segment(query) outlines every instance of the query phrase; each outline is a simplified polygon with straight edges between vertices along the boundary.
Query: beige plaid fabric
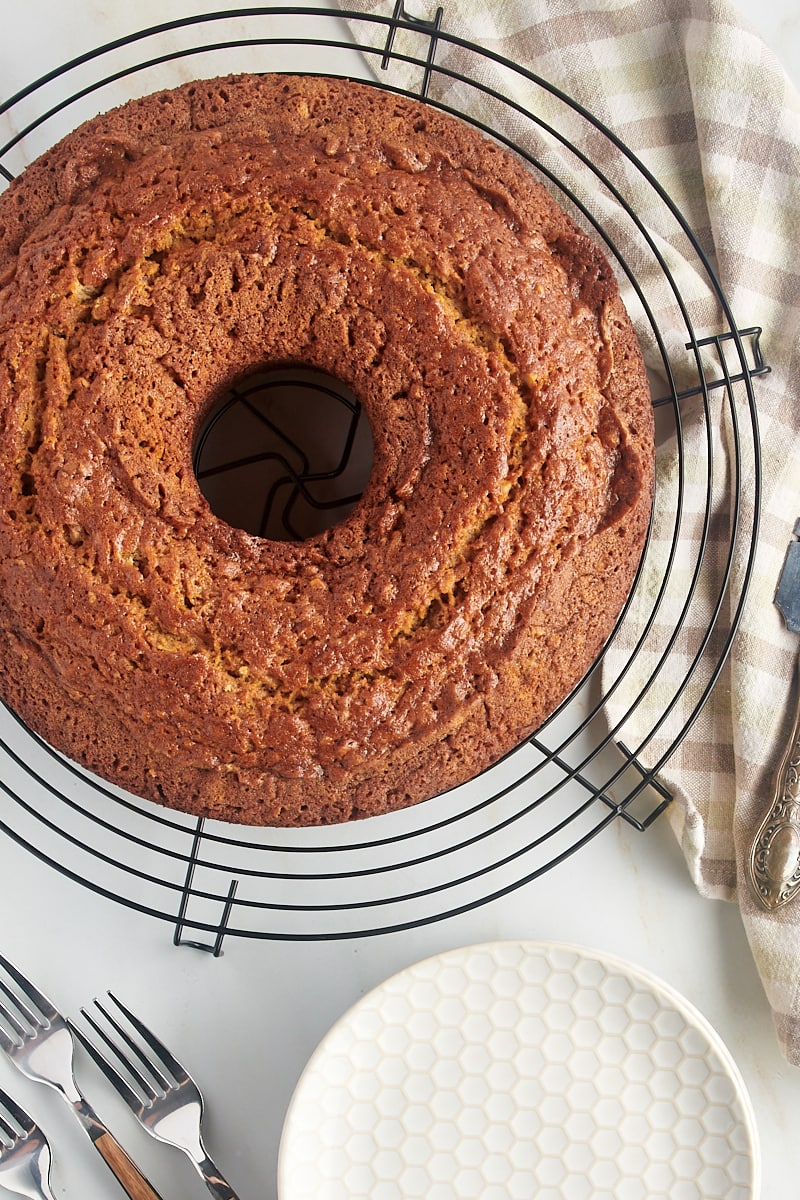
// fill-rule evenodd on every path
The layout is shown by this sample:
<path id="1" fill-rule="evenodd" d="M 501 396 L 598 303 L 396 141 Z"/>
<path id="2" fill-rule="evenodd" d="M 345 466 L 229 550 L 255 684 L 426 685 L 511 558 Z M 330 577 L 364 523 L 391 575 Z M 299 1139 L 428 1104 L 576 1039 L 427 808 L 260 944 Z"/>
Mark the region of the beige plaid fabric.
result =
<path id="1" fill-rule="evenodd" d="M 789 731 L 797 641 L 784 627 L 772 599 L 800 501 L 800 101 L 777 61 L 738 13 L 718 0 L 444 0 L 443 31 L 527 67 L 583 106 L 627 145 L 673 199 L 722 284 L 738 329 L 762 326 L 761 348 L 772 373 L 754 380 L 763 469 L 760 529 L 752 580 L 733 652 L 685 739 L 660 768 L 659 776 L 675 797 L 668 811 L 696 886 L 704 896 L 737 901 L 787 1059 L 800 1066 L 800 900 L 775 914 L 762 913 L 749 891 L 743 866 Z M 626 745 L 641 746 L 640 761 L 655 767 L 700 702 L 731 617 L 732 596 L 740 596 L 754 521 L 755 457 L 747 443 L 747 389 L 735 384 L 730 412 L 714 390 L 708 422 L 694 396 L 681 405 L 682 435 L 660 445 L 654 537 L 629 615 L 604 664 L 608 719 Z M 620 237 L 654 317 L 649 321 L 631 281 L 621 272 L 621 283 L 658 388 L 667 361 L 679 392 L 698 370 L 686 353 L 686 320 L 664 280 L 664 267 L 676 280 L 698 338 L 721 329 L 720 306 L 694 251 L 650 184 L 623 171 L 625 197 L 648 231 L 647 243 L 625 231 L 614 192 L 589 180 L 590 208 L 605 236 Z M 455 44 L 439 41 L 428 94 L 534 152 L 537 160 L 580 199 L 588 197 L 585 167 L 568 147 L 575 146 L 591 160 L 608 157 L 608 142 L 555 95 Z M 418 91 L 422 82 L 419 64 L 393 60 L 387 73 L 369 56 L 382 80 Z M 539 132 L 487 89 L 495 90 L 560 131 L 565 143 Z M 397 54 L 424 59 L 428 37 L 401 29 L 392 48 Z M 706 511 L 711 517 L 700 586 L 687 610 L 682 607 L 693 578 Z M 674 543 L 671 585 L 643 642 L 641 637 Z M 343 8 L 390 17 L 392 0 L 342 0 Z M 741 534 L 731 543 L 731 480 L 740 470 Z M 383 46 L 387 29 L 358 22 L 357 40 Z M 436 13 L 431 0 L 408 0 L 406 14 L 427 21 Z M 721 375 L 721 355 L 712 346 L 701 366 L 711 379 Z M 717 612 L 720 582 L 729 567 L 731 586 Z M 737 462 L 733 424 L 741 416 L 742 456 Z M 484 91 L 447 76 L 449 71 L 475 78 Z M 676 684 L 691 670 L 693 685 L 682 690 Z M 709 455 L 715 467 L 709 496 Z M 652 733 L 660 712 L 670 716 Z"/>

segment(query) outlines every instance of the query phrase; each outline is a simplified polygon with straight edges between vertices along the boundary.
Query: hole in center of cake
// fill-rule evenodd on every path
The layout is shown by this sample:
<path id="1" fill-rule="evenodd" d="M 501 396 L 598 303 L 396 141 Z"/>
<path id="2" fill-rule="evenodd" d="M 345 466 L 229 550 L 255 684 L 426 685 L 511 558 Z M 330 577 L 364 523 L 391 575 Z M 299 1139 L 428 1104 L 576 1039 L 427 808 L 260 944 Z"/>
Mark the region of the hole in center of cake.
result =
<path id="1" fill-rule="evenodd" d="M 360 497 L 372 470 L 373 440 L 367 416 L 353 392 L 334 376 L 313 368 L 291 365 L 258 370 L 238 379 L 212 407 L 201 428 L 194 452 L 194 469 L 200 487 L 216 517 L 257 536 L 287 541 L 302 541 L 336 525 L 347 516 Z"/>

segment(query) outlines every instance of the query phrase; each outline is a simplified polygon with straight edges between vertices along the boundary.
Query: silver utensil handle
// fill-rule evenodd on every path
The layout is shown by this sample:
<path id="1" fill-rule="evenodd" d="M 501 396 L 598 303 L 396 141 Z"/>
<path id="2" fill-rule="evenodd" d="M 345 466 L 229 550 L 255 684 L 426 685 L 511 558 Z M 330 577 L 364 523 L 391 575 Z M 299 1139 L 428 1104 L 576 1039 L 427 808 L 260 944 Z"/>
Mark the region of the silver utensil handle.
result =
<path id="1" fill-rule="evenodd" d="M 765 910 L 776 910 L 789 903 L 800 890 L 800 659 L 797 660 L 795 714 L 789 741 L 777 774 L 768 811 L 762 821 L 751 847 L 748 863 L 749 879 L 754 893 Z"/>
<path id="2" fill-rule="evenodd" d="M 215 1164 L 210 1158 L 206 1158 L 196 1163 L 197 1168 L 202 1176 L 211 1195 L 217 1200 L 239 1200 L 238 1196 L 223 1178 Z"/>
<path id="3" fill-rule="evenodd" d="M 81 1098 L 73 1106 L 94 1147 L 101 1156 L 118 1181 L 130 1200 L 162 1200 L 160 1195 L 97 1115 L 85 1099 Z"/>

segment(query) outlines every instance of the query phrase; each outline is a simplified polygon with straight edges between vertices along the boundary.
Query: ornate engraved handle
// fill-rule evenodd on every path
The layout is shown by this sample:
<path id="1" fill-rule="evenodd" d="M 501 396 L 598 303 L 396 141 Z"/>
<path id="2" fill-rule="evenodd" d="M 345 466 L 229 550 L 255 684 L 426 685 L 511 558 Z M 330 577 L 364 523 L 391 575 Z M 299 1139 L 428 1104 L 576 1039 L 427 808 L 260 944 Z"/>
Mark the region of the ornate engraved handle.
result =
<path id="1" fill-rule="evenodd" d="M 759 828 L 751 849 L 748 864 L 750 880 L 754 893 L 765 909 L 775 910 L 789 903 L 800 889 L 800 688 L 798 686 L 795 717 L 788 746 L 780 765 L 773 792 L 771 805 Z"/>

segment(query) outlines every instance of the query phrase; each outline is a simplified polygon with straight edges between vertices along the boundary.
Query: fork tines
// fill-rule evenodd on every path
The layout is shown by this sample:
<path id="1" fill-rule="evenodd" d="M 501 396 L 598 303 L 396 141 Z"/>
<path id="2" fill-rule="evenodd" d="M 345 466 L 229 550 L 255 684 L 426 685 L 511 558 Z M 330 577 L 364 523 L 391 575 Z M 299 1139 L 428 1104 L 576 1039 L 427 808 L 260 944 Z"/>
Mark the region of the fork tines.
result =
<path id="1" fill-rule="evenodd" d="M 156 1099 L 187 1078 L 186 1072 L 160 1040 L 118 999 L 109 991 L 109 997 L 157 1058 L 157 1063 L 149 1056 L 145 1056 L 136 1041 L 115 1015 L 96 998 L 94 1005 L 132 1054 L 127 1055 L 85 1007 L 80 1011 L 85 1020 L 128 1074 L 128 1080 L 93 1043 L 76 1030 L 83 1045 L 109 1080 L 121 1093 L 129 1105 L 136 1110 L 148 1107 Z M 131 1085 L 131 1081 L 140 1090 L 138 1095 Z"/>
<path id="2" fill-rule="evenodd" d="M 51 1003 L 9 960 L 0 953 L 0 965 L 17 987 L 12 987 L 0 976 L 0 1046 L 7 1049 L 24 1041 L 31 1031 L 43 1026 L 47 1027 L 58 1015 Z M 27 1030 L 19 1017 L 28 1024 Z"/>
<path id="3" fill-rule="evenodd" d="M 25 1110 L 20 1107 L 1 1087 L 0 1090 L 0 1153 L 5 1140 L 10 1147 L 20 1139 L 26 1137 L 35 1129 L 35 1123 Z M 13 1128 L 12 1120 L 18 1129 Z"/>

